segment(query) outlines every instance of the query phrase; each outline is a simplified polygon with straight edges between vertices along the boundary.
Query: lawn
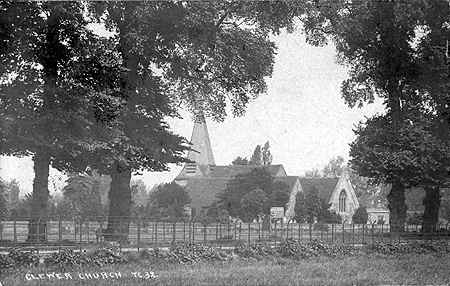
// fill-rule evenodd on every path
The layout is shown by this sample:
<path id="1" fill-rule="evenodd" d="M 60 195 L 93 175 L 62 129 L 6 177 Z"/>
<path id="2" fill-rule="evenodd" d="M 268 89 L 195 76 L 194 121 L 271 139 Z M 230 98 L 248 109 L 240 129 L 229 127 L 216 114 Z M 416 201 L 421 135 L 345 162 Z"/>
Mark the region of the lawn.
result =
<path id="1" fill-rule="evenodd" d="M 253 260 L 235 260 L 228 262 L 199 263 L 191 265 L 170 264 L 160 265 L 151 264 L 145 261 L 136 261 L 123 265 L 109 266 L 101 268 L 73 269 L 62 272 L 51 279 L 45 278 L 41 280 L 26 280 L 26 273 L 32 273 L 37 277 L 39 273 L 45 273 L 45 269 L 36 268 L 21 272 L 20 271 L 1 278 L 1 282 L 6 286 L 60 285 L 64 286 L 79 285 L 170 285 L 222 285 L 226 286 L 239 285 L 401 285 L 441 285 L 450 283 L 450 255 L 428 254 L 413 254 L 394 256 L 374 255 L 339 258 L 323 257 L 298 261 L 281 258 L 267 258 L 259 261 Z M 80 278 L 77 273 L 89 273 L 93 276 L 97 272 L 100 279 L 87 279 L 86 274 Z M 151 271 L 159 276 L 155 279 L 145 279 Z M 101 271 L 109 278 L 101 277 Z"/>

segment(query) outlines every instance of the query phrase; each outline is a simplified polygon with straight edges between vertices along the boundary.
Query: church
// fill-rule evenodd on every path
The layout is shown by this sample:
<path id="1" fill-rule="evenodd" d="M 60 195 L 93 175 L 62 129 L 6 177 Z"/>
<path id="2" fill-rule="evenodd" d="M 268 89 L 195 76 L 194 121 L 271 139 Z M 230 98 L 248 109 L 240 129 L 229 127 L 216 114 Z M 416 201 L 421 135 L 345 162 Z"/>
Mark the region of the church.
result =
<path id="1" fill-rule="evenodd" d="M 192 150 L 188 154 L 188 159 L 193 163 L 186 163 L 179 174 L 174 181 L 181 186 L 185 187 L 191 199 L 190 207 L 192 217 L 205 212 L 218 199 L 217 195 L 225 190 L 228 182 L 238 175 L 245 174 L 256 168 L 265 168 L 274 177 L 274 181 L 279 181 L 285 183 L 289 188 L 290 192 L 289 199 L 285 207 L 285 220 L 288 221 L 294 217 L 294 209 L 297 192 L 304 192 L 317 191 L 320 198 L 331 204 L 330 209 L 335 211 L 347 222 L 351 222 L 352 215 L 359 206 L 355 193 L 348 176 L 346 172 L 339 178 L 310 178 L 295 176 L 288 176 L 283 165 L 216 165 L 206 122 L 204 116 L 197 116 L 194 120 L 194 125 L 191 138 Z"/>

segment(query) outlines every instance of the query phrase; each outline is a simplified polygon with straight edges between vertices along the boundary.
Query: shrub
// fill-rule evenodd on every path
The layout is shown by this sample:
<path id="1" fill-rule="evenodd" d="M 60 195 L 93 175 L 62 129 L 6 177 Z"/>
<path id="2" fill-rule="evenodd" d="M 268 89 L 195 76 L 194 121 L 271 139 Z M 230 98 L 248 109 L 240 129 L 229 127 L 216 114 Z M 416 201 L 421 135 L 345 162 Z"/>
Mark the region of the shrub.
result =
<path id="1" fill-rule="evenodd" d="M 356 224 L 366 224 L 368 220 L 368 215 L 367 211 L 365 207 L 361 206 L 355 212 L 352 218 L 353 223 Z"/>
<path id="2" fill-rule="evenodd" d="M 420 225 L 422 222 L 422 214 L 415 212 L 415 213 L 407 215 L 407 223 L 413 225 Z"/>

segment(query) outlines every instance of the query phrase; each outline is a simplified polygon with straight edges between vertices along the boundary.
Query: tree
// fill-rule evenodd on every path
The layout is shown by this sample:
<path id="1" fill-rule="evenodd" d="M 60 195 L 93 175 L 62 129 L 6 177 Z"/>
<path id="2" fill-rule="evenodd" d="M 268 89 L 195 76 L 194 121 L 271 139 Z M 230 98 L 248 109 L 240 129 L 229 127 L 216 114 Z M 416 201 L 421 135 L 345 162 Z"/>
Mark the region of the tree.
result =
<path id="1" fill-rule="evenodd" d="M 145 208 L 148 201 L 148 194 L 147 192 L 145 183 L 140 179 L 134 180 L 132 178 L 131 182 L 132 202 L 131 213 L 133 217 L 141 217 L 145 216 Z"/>
<path id="2" fill-rule="evenodd" d="M 315 221 L 329 223 L 338 223 L 341 219 L 339 215 L 334 212 L 329 210 L 331 204 L 330 204 L 319 197 L 317 188 L 313 186 L 309 192 L 301 192 L 297 193 L 296 197 L 296 201 L 294 209 L 295 215 L 295 219 L 299 222 L 306 222 L 311 224 L 315 222 Z"/>
<path id="3" fill-rule="evenodd" d="M 307 171 L 305 171 L 305 177 L 313 178 L 317 178 L 322 177 L 322 175 L 318 169 L 314 168 L 314 169 Z"/>
<path id="4" fill-rule="evenodd" d="M 32 195 L 28 193 L 19 201 L 19 202 L 15 208 L 10 212 L 10 217 L 13 219 L 25 219 L 23 220 L 29 219 L 31 210 L 32 199 Z"/>
<path id="5" fill-rule="evenodd" d="M 420 67 L 413 42 L 419 40 L 416 33 L 423 20 L 424 11 L 430 9 L 426 2 L 417 0 L 414 4 L 403 2 L 372 2 L 362 5 L 353 5 L 343 2 L 322 9 L 322 15 L 328 19 L 329 25 L 322 30 L 330 33 L 336 46 L 340 62 L 350 67 L 349 78 L 342 83 L 342 95 L 349 106 L 360 106 L 367 102 L 372 102 L 377 95 L 383 98 L 387 112 L 384 124 L 378 126 L 394 137 L 399 137 L 403 126 L 419 97 L 416 88 Z M 395 171 L 386 167 L 386 163 L 378 172 L 379 177 L 384 177 L 384 182 L 393 185 L 388 196 L 390 212 L 390 223 L 392 231 L 402 231 L 406 217 L 405 192 L 405 183 L 397 176 L 387 177 Z M 389 148 L 393 159 L 400 163 L 399 156 L 406 155 L 401 144 L 392 144 Z M 360 170 L 359 166 L 372 164 L 368 156 L 363 164 L 359 156 L 351 161 L 359 175 L 370 176 Z M 443 5 L 445 1 L 436 1 Z M 378 175 L 371 173 L 372 178 Z"/>
<path id="6" fill-rule="evenodd" d="M 423 22 L 421 22 L 424 34 L 418 44 L 418 55 L 420 70 L 419 76 L 415 86 L 420 93 L 420 104 L 427 109 L 432 108 L 436 116 L 434 124 L 435 126 L 434 134 L 443 144 L 450 145 L 450 114 L 449 109 L 450 95 L 448 91 L 450 87 L 450 82 L 449 53 L 448 34 L 450 31 L 450 24 L 449 20 L 450 8 L 446 1 L 433 1 L 423 12 Z M 439 215 L 438 210 L 441 204 L 440 189 L 449 184 L 450 180 L 448 176 L 439 183 L 428 184 L 424 187 L 426 194 L 423 202 L 425 208 L 422 223 L 422 230 L 426 232 L 431 231 L 438 221 Z M 449 163 L 440 167 L 444 170 L 450 170 Z M 448 154 L 443 157 L 449 157 Z"/>
<path id="7" fill-rule="evenodd" d="M 219 121 L 224 119 L 226 103 L 230 102 L 233 115 L 242 115 L 250 99 L 257 96 L 266 90 L 265 78 L 271 74 L 272 70 L 275 47 L 268 37 L 271 32 L 277 33 L 285 27 L 292 31 L 295 15 L 305 14 L 304 4 L 299 4 L 280 2 L 253 3 L 185 2 L 97 2 L 90 6 L 104 21 L 106 27 L 115 33 L 115 53 L 120 54 L 121 70 L 118 89 L 124 102 L 122 114 L 118 119 L 120 128 L 113 153 L 104 164 L 113 178 L 110 196 L 110 218 L 129 217 L 130 191 L 128 187 L 132 172 L 144 169 L 159 171 L 167 168 L 166 163 L 183 161 L 181 154 L 188 147 L 182 146 L 183 140 L 168 133 L 166 124 L 161 121 L 168 116 L 176 116 L 176 109 L 180 106 L 185 107 L 196 116 L 200 113 Z M 108 224 L 108 231 L 113 233 L 120 227 L 120 233 L 125 233 L 129 227 L 126 220 L 111 220 Z M 155 135 L 155 124 L 161 127 Z"/>
<path id="8" fill-rule="evenodd" d="M 344 158 L 340 156 L 331 159 L 327 165 L 323 168 L 322 173 L 324 177 L 340 177 L 342 173 L 345 166 L 344 163 Z"/>
<path id="9" fill-rule="evenodd" d="M 98 38 L 87 29 L 87 20 L 83 3 L 79 2 L 21 2 L 3 1 L 0 5 L 0 16 L 2 20 L 2 27 L 0 57 L 0 94 L 1 116 L 4 121 L 0 127 L 2 138 L 2 154 L 18 156 L 32 155 L 34 166 L 34 176 L 28 241 L 44 241 L 49 198 L 48 185 L 49 168 L 50 164 L 58 170 L 82 170 L 86 167 L 84 158 L 78 155 L 88 149 L 94 149 L 100 145 L 95 141 L 96 135 L 95 124 L 100 114 L 107 114 L 102 110 L 110 102 L 108 96 L 103 94 L 104 107 L 100 105 L 99 91 L 107 87 L 112 80 L 104 80 L 107 74 L 107 79 L 112 79 L 117 70 L 110 67 L 107 56 L 101 55 L 106 48 L 107 41 Z"/>
<path id="10" fill-rule="evenodd" d="M 265 192 L 260 189 L 256 189 L 251 191 L 242 197 L 240 202 L 241 208 L 241 213 L 240 217 L 242 218 L 244 222 L 251 222 L 260 215 L 262 215 L 265 211 L 268 199 Z"/>
<path id="11" fill-rule="evenodd" d="M 7 200 L 7 204 L 8 210 L 14 209 L 17 205 L 19 200 L 20 188 L 19 183 L 17 180 L 13 179 L 6 185 L 6 188 L 7 190 L 5 194 Z"/>
<path id="12" fill-rule="evenodd" d="M 237 157 L 232 161 L 232 165 L 248 165 L 249 163 L 248 159 L 244 157 L 245 158 L 243 158 L 239 156 Z"/>
<path id="13" fill-rule="evenodd" d="M 305 193 L 303 192 L 298 192 L 296 196 L 296 202 L 294 207 L 295 217 L 294 217 L 297 222 L 299 223 L 303 223 L 307 221 L 307 213 L 306 202 Z"/>
<path id="14" fill-rule="evenodd" d="M 63 197 L 64 205 L 70 205 L 74 214 L 82 220 L 90 219 L 99 220 L 103 220 L 103 215 L 99 189 L 99 181 L 94 177 L 87 175 L 77 174 L 69 177 L 66 182 L 67 183 L 63 190 Z"/>
<path id="15" fill-rule="evenodd" d="M 321 200 L 318 196 L 318 191 L 314 186 L 309 192 L 305 193 L 297 194 L 296 201 L 295 209 L 294 209 L 296 216 L 296 220 L 301 222 L 314 223 L 316 219 L 318 219 L 322 211 L 323 204 Z"/>
<path id="16" fill-rule="evenodd" d="M 368 220 L 368 214 L 366 208 L 362 206 L 360 206 L 355 212 L 353 215 L 352 220 L 354 224 L 366 224 Z"/>
<path id="17" fill-rule="evenodd" d="M 158 189 L 151 193 L 148 201 L 147 208 L 147 212 L 150 217 L 168 218 L 174 219 L 178 218 L 182 218 L 184 215 L 184 207 L 191 202 L 189 195 L 184 188 L 180 186 L 174 182 L 166 184 L 162 184 L 156 188 Z"/>
<path id="18" fill-rule="evenodd" d="M 7 216 L 8 212 L 8 206 L 6 197 L 7 195 L 8 190 L 6 185 L 0 177 L 0 219 L 2 219 Z"/>
<path id="19" fill-rule="evenodd" d="M 275 181 L 272 186 L 272 191 L 269 198 L 270 207 L 285 207 L 289 200 L 290 194 L 290 190 L 288 185 L 283 182 L 279 181 Z"/>
<path id="20" fill-rule="evenodd" d="M 270 148 L 269 141 L 267 141 L 262 148 L 262 165 L 271 165 L 273 157 L 270 151 Z"/>
<path id="21" fill-rule="evenodd" d="M 337 224 L 341 224 L 342 222 L 342 217 L 333 210 L 329 210 L 327 209 L 320 218 L 319 221 L 325 223 Z"/>
<path id="22" fill-rule="evenodd" d="M 278 181 L 274 181 L 274 177 L 263 167 L 252 169 L 248 174 L 240 174 L 228 182 L 225 190 L 218 194 L 218 200 L 217 205 L 219 208 L 227 210 L 230 216 L 235 217 L 239 217 L 244 220 L 248 220 L 249 218 L 248 214 L 249 210 L 242 205 L 243 202 L 249 203 L 248 200 L 242 201 L 249 193 L 255 190 L 262 190 L 265 194 L 263 214 L 269 214 L 271 206 L 285 206 L 289 199 L 290 191 L 289 186 L 282 182 Z"/>
<path id="23" fill-rule="evenodd" d="M 434 193 L 433 189 L 426 186 L 440 185 L 448 176 L 443 166 L 448 165 L 449 155 L 448 150 L 449 146 L 433 135 L 433 120 L 423 117 L 423 112 L 414 117 L 410 114 L 411 121 L 402 125 L 398 131 L 385 130 L 386 122 L 391 120 L 385 116 L 379 116 L 368 120 L 364 125 L 360 125 L 356 131 L 357 139 L 351 145 L 352 164 L 358 169 L 360 174 L 371 178 L 375 183 L 390 182 L 395 181 L 406 187 L 425 186 L 425 203 L 434 206 L 431 210 L 437 222 L 439 207 L 439 199 L 431 199 L 431 203 L 426 201 L 430 199 L 428 192 Z M 440 196 L 439 191 L 435 195 Z M 436 225 L 433 222 L 430 226 Z"/>
<path id="24" fill-rule="evenodd" d="M 273 178 L 269 172 L 263 168 L 256 168 L 245 174 L 240 174 L 228 182 L 224 191 L 218 194 L 218 203 L 219 207 L 227 210 L 232 217 L 240 217 L 241 200 L 245 195 L 253 190 L 258 189 L 263 190 L 266 194 L 270 194 L 273 182 Z"/>
<path id="25" fill-rule="evenodd" d="M 253 153 L 249 161 L 249 165 L 262 165 L 262 155 L 261 146 L 259 145 L 258 144 L 255 148 Z"/>

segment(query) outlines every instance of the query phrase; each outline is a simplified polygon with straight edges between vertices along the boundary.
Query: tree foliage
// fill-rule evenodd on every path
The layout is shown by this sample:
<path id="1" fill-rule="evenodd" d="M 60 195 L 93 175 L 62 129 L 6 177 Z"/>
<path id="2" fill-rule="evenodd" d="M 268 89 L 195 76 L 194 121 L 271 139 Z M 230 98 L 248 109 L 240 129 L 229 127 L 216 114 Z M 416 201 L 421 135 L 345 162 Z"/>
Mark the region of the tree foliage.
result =
<path id="1" fill-rule="evenodd" d="M 366 208 L 362 206 L 360 206 L 355 212 L 352 217 L 352 220 L 354 224 L 366 224 L 368 220 L 368 214 Z"/>
<path id="2" fill-rule="evenodd" d="M 296 221 L 301 223 L 306 222 L 311 224 L 316 222 L 327 223 L 341 223 L 341 217 L 333 211 L 328 208 L 332 205 L 322 199 L 318 195 L 318 190 L 313 186 L 310 191 L 306 192 L 301 192 L 297 193 L 295 207 L 294 206 L 295 217 Z"/>
<path id="3" fill-rule="evenodd" d="M 261 148 L 261 145 L 257 145 L 255 148 L 253 153 L 249 161 L 249 165 L 262 165 L 263 163 L 263 156 Z"/>
<path id="4" fill-rule="evenodd" d="M 249 160 L 245 157 L 243 158 L 239 156 L 237 157 L 232 161 L 232 165 L 247 165 L 249 164 Z"/>
<path id="5" fill-rule="evenodd" d="M 7 198 L 8 190 L 6 185 L 0 177 L 0 219 L 2 219 L 7 216 L 8 212 L 8 205 Z"/>
<path id="6" fill-rule="evenodd" d="M 447 1 L 431 1 L 415 0 L 406 2 L 389 2 L 377 1 L 364 4 L 351 4 L 344 1 L 337 1 L 332 7 L 324 6 L 320 13 L 327 19 L 325 27 L 322 31 L 329 32 L 335 44 L 340 62 L 350 67 L 349 78 L 342 83 L 342 95 L 349 106 L 361 106 L 374 101 L 375 96 L 381 97 L 386 107 L 386 113 L 367 120 L 364 139 L 358 138 L 354 143 L 357 155 L 352 161 L 354 169 L 361 175 L 368 176 L 375 180 L 393 183 L 388 197 L 391 214 L 391 224 L 394 230 L 402 230 L 406 217 L 405 188 L 420 182 L 438 191 L 439 174 L 447 171 L 448 166 L 440 164 L 432 154 L 447 158 L 448 151 L 442 146 L 448 143 L 449 125 L 448 102 L 448 68 L 445 63 L 445 49 L 448 31 L 449 7 Z M 382 132 L 388 143 L 369 145 L 376 142 Z M 409 136 L 416 143 L 403 145 Z M 437 205 L 431 198 L 425 201 L 430 202 L 429 209 Z M 363 133 L 361 125 L 356 131 L 357 135 Z M 368 157 L 362 154 L 369 148 Z M 411 174 L 405 171 L 411 167 Z"/>
<path id="7" fill-rule="evenodd" d="M 273 157 L 270 151 L 270 145 L 268 140 L 264 145 L 261 150 L 262 156 L 262 165 L 271 165 L 273 158 Z"/>
<path id="8" fill-rule="evenodd" d="M 147 215 L 152 218 L 182 218 L 184 215 L 184 207 L 191 202 L 189 195 L 184 188 L 180 186 L 174 182 L 170 183 L 159 185 L 155 191 L 151 192 L 149 198 L 147 206 Z"/>
<path id="9" fill-rule="evenodd" d="M 250 173 L 238 175 L 227 183 L 226 189 L 218 195 L 218 206 L 228 211 L 231 217 L 239 217 L 246 220 L 249 218 L 247 209 L 243 207 L 242 203 L 250 204 L 249 200 L 242 201 L 249 193 L 255 190 L 260 190 L 265 193 L 265 197 L 260 196 L 261 198 L 257 202 L 265 201 L 263 212 L 264 214 L 269 215 L 270 207 L 275 206 L 286 206 L 289 199 L 290 189 L 285 183 L 276 180 L 264 167 L 254 168 Z M 261 195 L 260 191 L 252 193 L 252 198 Z M 255 217 L 253 211 L 252 213 L 253 218 Z"/>
<path id="10" fill-rule="evenodd" d="M 245 222 L 251 222 L 259 216 L 264 214 L 267 204 L 268 199 L 266 193 L 260 189 L 256 189 L 249 192 L 243 196 L 240 202 L 241 214 L 241 219 Z"/>
<path id="11" fill-rule="evenodd" d="M 99 187 L 100 183 L 95 177 L 81 174 L 69 176 L 66 182 L 67 183 L 63 190 L 63 198 L 60 202 L 69 207 L 67 211 L 72 213 L 77 217 L 84 220 L 87 219 L 102 220 L 104 215 L 103 210 L 104 209 L 101 203 L 100 192 Z"/>

